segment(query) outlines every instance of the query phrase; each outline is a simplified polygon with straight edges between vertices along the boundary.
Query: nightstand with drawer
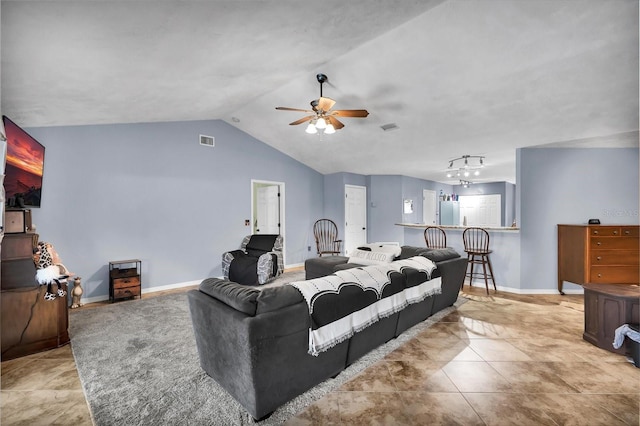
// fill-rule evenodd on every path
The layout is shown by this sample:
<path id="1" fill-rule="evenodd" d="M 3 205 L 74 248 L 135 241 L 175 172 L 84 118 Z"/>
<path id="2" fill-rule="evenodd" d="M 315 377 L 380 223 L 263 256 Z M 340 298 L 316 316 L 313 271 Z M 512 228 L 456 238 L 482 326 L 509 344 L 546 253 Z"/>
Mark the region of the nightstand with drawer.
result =
<path id="1" fill-rule="evenodd" d="M 118 299 L 121 299 L 137 297 L 141 298 L 141 260 L 137 259 L 129 259 L 131 260 L 109 261 L 109 300 L 112 302 Z"/>
<path id="2" fill-rule="evenodd" d="M 640 277 L 640 234 L 638 225 L 558 225 L 558 289 L 562 295 L 563 281 L 579 284 L 593 283 L 600 284 L 638 284 Z"/>

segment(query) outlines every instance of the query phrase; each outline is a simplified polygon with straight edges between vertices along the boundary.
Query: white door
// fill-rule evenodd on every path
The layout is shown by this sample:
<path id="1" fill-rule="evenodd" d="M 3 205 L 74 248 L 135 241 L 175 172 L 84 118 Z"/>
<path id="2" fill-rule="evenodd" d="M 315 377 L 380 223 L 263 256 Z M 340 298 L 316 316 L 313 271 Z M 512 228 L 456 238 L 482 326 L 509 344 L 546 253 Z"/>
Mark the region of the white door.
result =
<path id="1" fill-rule="evenodd" d="M 460 223 L 464 225 L 466 217 L 466 226 L 489 227 L 501 227 L 501 194 L 490 194 L 488 195 L 459 196 L 460 206 Z"/>
<path id="2" fill-rule="evenodd" d="M 257 234 L 280 234 L 280 212 L 279 189 L 278 185 L 272 185 L 270 186 L 266 186 L 258 187 L 257 192 L 257 212 L 255 232 Z"/>
<path id="3" fill-rule="evenodd" d="M 437 203 L 436 192 L 432 190 L 423 189 L 423 223 L 429 225 L 435 225 L 438 223 L 436 215 L 437 209 L 438 208 Z"/>
<path id="4" fill-rule="evenodd" d="M 347 256 L 357 247 L 367 243 L 366 224 L 366 187 L 350 185 L 345 185 L 345 225 L 344 254 Z"/>

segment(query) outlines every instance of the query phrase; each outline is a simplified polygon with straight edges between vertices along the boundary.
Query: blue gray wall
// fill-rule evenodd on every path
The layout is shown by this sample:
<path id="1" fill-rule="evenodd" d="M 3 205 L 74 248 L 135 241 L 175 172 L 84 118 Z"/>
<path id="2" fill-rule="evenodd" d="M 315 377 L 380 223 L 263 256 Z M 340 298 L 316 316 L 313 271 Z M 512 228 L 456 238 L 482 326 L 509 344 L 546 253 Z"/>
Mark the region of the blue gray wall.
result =
<path id="1" fill-rule="evenodd" d="M 537 148 L 525 148 L 517 151 L 517 197 L 520 201 L 519 216 L 521 254 L 520 287 L 531 291 L 557 289 L 557 224 L 585 224 L 589 218 L 599 218 L 602 224 L 639 224 L 639 152 L 637 148 L 583 149 Z M 580 291 L 581 287 L 565 283 L 566 291 Z"/>
<path id="2" fill-rule="evenodd" d="M 343 172 L 324 175 L 324 198 L 325 202 L 324 209 L 324 217 L 333 220 L 336 224 L 338 228 L 338 234 L 341 239 L 344 239 L 345 233 L 345 185 L 353 185 L 367 187 L 367 179 L 362 175 Z M 369 190 L 367 189 L 367 198 L 369 198 Z"/>
<path id="3" fill-rule="evenodd" d="M 367 220 L 368 224 L 368 239 L 370 242 L 383 241 L 394 241 L 403 242 L 403 231 L 401 227 L 393 225 L 402 221 L 402 202 L 403 198 L 402 185 L 402 176 L 397 176 L 386 175 L 382 176 L 367 176 L 369 197 L 368 214 Z"/>
<path id="4" fill-rule="evenodd" d="M 221 275 L 221 253 L 238 247 L 242 237 L 251 231 L 243 222 L 250 217 L 251 179 L 284 182 L 286 207 L 286 265 L 297 265 L 315 254 L 311 224 L 321 216 L 335 219 L 344 235 L 344 184 L 367 186 L 369 241 L 397 241 L 403 244 L 420 245 L 424 243 L 421 230 L 400 228 L 395 222 L 422 222 L 422 189 L 449 192 L 463 191 L 444 184 L 403 176 L 369 176 L 341 173 L 324 176 L 222 121 L 215 120 L 182 122 L 34 128 L 26 129 L 46 146 L 42 209 L 33 209 L 33 220 L 42 239 L 55 245 L 67 267 L 82 277 L 87 300 L 105 298 L 108 292 L 107 265 L 110 260 L 141 258 L 143 262 L 143 289 L 169 287 Z M 496 236 L 494 242 L 502 249 L 493 255 L 499 286 L 525 292 L 553 292 L 556 287 L 557 263 L 557 223 L 582 223 L 595 216 L 605 223 L 638 224 L 638 149 L 558 149 L 528 148 L 516 151 L 518 185 L 514 196 L 511 184 L 500 183 L 507 212 L 514 197 L 521 233 Z M 199 134 L 215 136 L 215 149 L 198 145 Z M 403 215 L 401 201 L 406 198 L 414 199 L 414 213 Z M 485 186 L 482 193 L 496 193 Z M 568 291 L 581 289 L 567 284 Z M 460 250 L 455 237 L 451 245 Z"/>
<path id="5" fill-rule="evenodd" d="M 285 182 L 286 207 L 285 260 L 288 265 L 302 264 L 306 258 L 316 254 L 308 251 L 313 221 L 324 208 L 322 175 L 221 120 L 184 122 L 33 128 L 26 130 L 46 146 L 42 207 L 33 211 L 33 219 L 41 239 L 54 244 L 67 268 L 83 277 L 84 297 L 91 299 L 108 295 L 107 264 L 112 260 L 139 258 L 143 261 L 143 291 L 150 286 L 161 287 L 190 282 L 213 276 L 221 276 L 221 256 L 224 251 L 238 248 L 243 236 L 250 234 L 250 227 L 243 224 L 251 215 L 251 179 Z M 214 148 L 199 145 L 199 134 L 214 136 L 216 144 Z"/>

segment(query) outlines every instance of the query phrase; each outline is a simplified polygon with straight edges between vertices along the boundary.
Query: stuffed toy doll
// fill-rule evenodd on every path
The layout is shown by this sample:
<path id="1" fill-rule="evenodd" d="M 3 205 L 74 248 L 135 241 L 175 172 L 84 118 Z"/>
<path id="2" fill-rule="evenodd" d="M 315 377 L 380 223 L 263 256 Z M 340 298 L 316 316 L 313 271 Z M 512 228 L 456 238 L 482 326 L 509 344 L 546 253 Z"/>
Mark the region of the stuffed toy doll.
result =
<path id="1" fill-rule="evenodd" d="M 48 242 L 40 241 L 34 251 L 33 259 L 37 270 L 36 279 L 40 285 L 47 285 L 47 290 L 44 297 L 45 300 L 50 301 L 55 300 L 56 297 L 63 297 L 67 294 L 61 284 L 67 282 L 67 278 L 72 275 L 61 262 L 58 254 L 52 245 Z M 55 282 L 58 290 L 54 293 L 52 286 Z"/>

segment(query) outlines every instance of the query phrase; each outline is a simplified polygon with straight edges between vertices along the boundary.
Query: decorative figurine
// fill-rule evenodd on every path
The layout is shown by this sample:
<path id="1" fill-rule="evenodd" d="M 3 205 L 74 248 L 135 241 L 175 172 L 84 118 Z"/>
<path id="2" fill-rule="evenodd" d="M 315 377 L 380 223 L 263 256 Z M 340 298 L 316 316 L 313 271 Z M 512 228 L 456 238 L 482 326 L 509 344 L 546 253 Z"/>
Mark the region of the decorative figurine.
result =
<path id="1" fill-rule="evenodd" d="M 83 290 L 81 286 L 81 277 L 77 276 L 73 280 L 73 288 L 71 292 L 72 298 L 72 305 L 70 306 L 72 309 L 77 308 L 83 306 L 81 302 L 81 297 L 83 293 Z"/>
<path id="2" fill-rule="evenodd" d="M 63 297 L 67 294 L 62 285 L 67 282 L 67 278 L 73 275 L 61 262 L 60 258 L 53 245 L 47 242 L 39 241 L 32 257 L 37 270 L 36 273 L 36 279 L 40 285 L 47 285 L 47 290 L 45 294 L 44 299 L 48 301 L 53 301 L 57 297 Z M 52 287 L 53 282 L 57 284 L 57 290 L 54 294 Z"/>

